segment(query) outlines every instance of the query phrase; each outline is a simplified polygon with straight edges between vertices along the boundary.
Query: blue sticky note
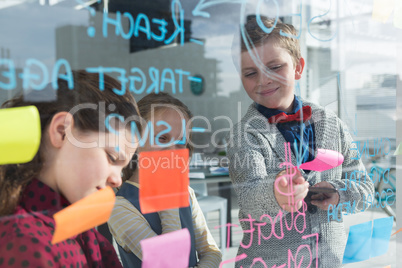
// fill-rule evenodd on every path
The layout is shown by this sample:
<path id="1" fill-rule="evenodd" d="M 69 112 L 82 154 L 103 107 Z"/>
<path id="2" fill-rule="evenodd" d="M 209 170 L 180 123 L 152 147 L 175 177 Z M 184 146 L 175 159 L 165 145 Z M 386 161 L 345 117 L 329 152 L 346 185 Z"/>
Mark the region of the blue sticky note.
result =
<path id="1" fill-rule="evenodd" d="M 349 230 L 348 240 L 345 249 L 343 261 L 342 263 L 344 264 L 362 261 L 366 260 L 370 258 L 371 248 L 372 226 L 372 221 L 368 222 L 351 226 Z"/>
<path id="2" fill-rule="evenodd" d="M 388 251 L 390 238 L 392 230 L 393 224 L 393 217 L 391 216 L 391 217 L 382 218 L 378 219 L 375 219 L 373 223 L 373 230 L 371 244 L 371 256 L 369 257 L 374 257 L 379 256 L 384 254 Z"/>

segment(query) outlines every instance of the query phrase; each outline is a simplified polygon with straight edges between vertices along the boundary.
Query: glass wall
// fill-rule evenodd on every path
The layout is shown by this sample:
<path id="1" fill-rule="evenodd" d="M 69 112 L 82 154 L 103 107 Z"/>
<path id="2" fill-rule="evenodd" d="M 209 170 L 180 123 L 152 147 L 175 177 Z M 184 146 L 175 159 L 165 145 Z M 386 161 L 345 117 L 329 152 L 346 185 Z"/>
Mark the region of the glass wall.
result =
<path id="1" fill-rule="evenodd" d="M 20 93 L 25 94 L 32 90 L 41 90 L 56 77 L 65 71 L 82 69 L 111 75 L 123 84 L 122 91 L 130 91 L 137 101 L 149 93 L 167 92 L 184 102 L 195 115 L 193 133 L 195 152 L 206 158 L 212 158 L 224 149 L 225 139 L 235 124 L 239 122 L 253 102 L 244 90 L 236 65 L 237 55 L 231 44 L 241 37 L 241 25 L 250 17 L 263 15 L 278 19 L 294 25 L 298 32 L 302 54 L 306 63 L 302 78 L 296 83 L 295 94 L 336 113 L 346 124 L 367 170 L 379 178 L 375 183 L 379 197 L 384 189 L 396 197 L 397 157 L 393 155 L 400 140 L 401 133 L 397 126 L 398 87 L 400 92 L 402 24 L 399 20 L 402 15 L 398 1 L 360 0 L 343 1 L 339 0 L 289 0 L 285 1 L 267 0 L 233 0 L 229 1 L 205 0 L 106 0 L 102 1 L 30 0 L 0 1 L 0 104 Z M 386 254 L 363 261 L 346 265 L 346 267 L 395 267 L 399 263 L 397 255 L 401 237 L 399 233 L 390 238 L 389 248 Z M 396 216 L 397 201 L 390 199 L 388 211 L 377 204 L 362 213 L 344 216 L 346 234 L 351 226 L 391 215 Z M 233 227 L 232 250 L 227 250 L 222 259 L 227 260 L 234 258 L 241 239 L 241 228 Z M 237 221 L 237 204 L 234 196 L 232 220 Z M 387 180 L 379 186 L 381 176 L 387 178 L 396 185 L 390 185 Z M 401 224 L 397 219 L 391 232 L 398 230 Z M 210 186 L 212 193 L 218 186 Z M 210 225 L 211 230 L 216 232 L 215 226 Z M 228 263 L 222 267 L 234 267 Z"/>

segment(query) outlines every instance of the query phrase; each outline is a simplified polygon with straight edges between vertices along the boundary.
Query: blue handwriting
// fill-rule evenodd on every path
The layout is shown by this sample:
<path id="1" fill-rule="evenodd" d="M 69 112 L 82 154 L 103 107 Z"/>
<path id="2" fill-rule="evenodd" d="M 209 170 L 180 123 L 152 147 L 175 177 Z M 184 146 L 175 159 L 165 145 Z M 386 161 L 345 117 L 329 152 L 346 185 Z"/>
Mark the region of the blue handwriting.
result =
<path id="1" fill-rule="evenodd" d="M 180 41 L 180 45 L 184 45 L 185 28 L 184 27 L 184 11 L 179 0 L 173 0 L 171 4 L 172 15 L 172 19 L 175 29 L 171 36 L 166 36 L 168 23 L 163 19 L 154 18 L 150 19 L 145 13 L 139 13 L 135 19 L 134 18 L 131 13 L 125 12 L 122 15 L 120 11 L 116 11 L 116 18 L 109 17 L 109 13 L 103 13 L 103 24 L 102 31 L 104 37 L 108 37 L 108 26 L 114 26 L 116 36 L 120 36 L 126 39 L 139 36 L 140 32 L 144 34 L 148 40 L 152 39 L 158 42 L 163 42 L 166 44 L 171 44 L 177 37 Z M 123 24 L 127 23 L 122 21 L 123 18 L 129 21 L 128 31 L 124 33 Z M 157 25 L 158 32 L 151 32 L 151 23 Z M 179 10 L 179 18 L 177 18 L 175 10 Z"/>
<path id="2" fill-rule="evenodd" d="M 352 143 L 356 144 L 356 148 L 350 148 L 351 151 L 355 150 L 356 152 L 357 150 L 357 157 L 350 158 L 355 160 L 359 160 L 363 155 L 364 154 L 366 158 L 373 157 L 377 155 L 388 155 L 390 151 L 390 146 L 386 146 L 388 147 L 388 151 L 386 153 L 386 149 L 385 145 L 387 144 L 390 145 L 390 141 L 389 138 L 377 138 L 372 140 L 372 146 L 370 146 L 370 140 L 365 140 L 362 147 L 362 149 L 360 145 L 361 141 L 353 141 Z M 370 148 L 372 149 L 372 153 L 370 153 Z"/>
<path id="3" fill-rule="evenodd" d="M 104 90 L 104 83 L 103 81 L 105 73 L 117 73 L 119 74 L 117 78 L 121 84 L 121 88 L 119 89 L 114 88 L 113 91 L 118 95 L 124 95 L 127 89 L 127 82 L 129 85 L 128 90 L 134 94 L 141 94 L 145 92 L 148 94 L 153 92 L 157 93 L 166 91 L 166 88 L 169 86 L 171 90 L 172 94 L 183 93 L 183 77 L 186 77 L 188 81 L 199 82 L 203 82 L 198 77 L 190 76 L 190 72 L 179 69 L 174 69 L 166 68 L 161 71 L 155 67 L 149 67 L 148 71 L 148 75 L 151 81 L 151 82 L 148 86 L 147 83 L 146 74 L 139 68 L 135 67 L 130 70 L 130 74 L 136 74 L 127 76 L 125 68 L 98 66 L 100 67 L 91 67 L 86 69 L 86 71 L 99 74 L 99 86 L 100 90 Z M 178 81 L 178 91 L 175 89 Z"/>
<path id="4" fill-rule="evenodd" d="M 49 71 L 44 63 L 36 59 L 32 58 L 26 59 L 25 66 L 22 73 L 17 73 L 14 62 L 10 59 L 4 59 L 0 58 L 0 65 L 6 66 L 6 70 L 1 72 L 0 75 L 6 78 L 9 82 L 0 82 L 0 89 L 7 90 L 13 90 L 17 85 L 17 78 L 20 78 L 22 81 L 22 85 L 24 90 L 32 89 L 35 90 L 42 90 L 47 86 L 50 76 L 51 78 L 52 84 L 53 89 L 58 89 L 57 79 L 62 79 L 66 81 L 69 89 L 73 89 L 74 85 L 72 71 L 70 65 L 67 60 L 63 59 L 58 59 L 53 67 L 51 71 L 51 75 L 49 75 Z M 65 73 L 61 75 L 60 70 L 64 66 Z"/>

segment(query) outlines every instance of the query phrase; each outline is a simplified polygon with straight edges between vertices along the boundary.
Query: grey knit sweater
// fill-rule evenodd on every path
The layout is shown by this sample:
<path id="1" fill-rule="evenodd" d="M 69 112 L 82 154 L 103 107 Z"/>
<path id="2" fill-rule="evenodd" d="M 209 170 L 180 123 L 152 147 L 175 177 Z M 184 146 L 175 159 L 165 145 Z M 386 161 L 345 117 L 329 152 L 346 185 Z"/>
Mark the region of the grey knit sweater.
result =
<path id="1" fill-rule="evenodd" d="M 281 210 L 274 196 L 274 183 L 276 175 L 286 167 L 279 164 L 286 162 L 285 155 L 285 139 L 276 127 L 267 123 L 267 119 L 257 111 L 253 103 L 239 123 L 235 125 L 228 139 L 228 154 L 230 162 L 229 173 L 239 200 L 239 217 L 243 231 L 243 237 L 238 252 L 239 259 L 236 263 L 236 267 L 249 267 L 254 263 L 254 267 L 264 267 L 263 262 L 268 266 L 284 267 L 341 267 L 346 238 L 340 210 L 337 216 L 340 221 L 328 217 L 328 212 L 319 209 L 310 213 L 305 204 L 298 212 L 292 213 Z M 312 109 L 312 120 L 314 124 L 316 148 L 329 149 L 342 153 L 344 160 L 342 165 L 327 171 L 319 172 L 312 171 L 308 174 L 301 173 L 312 186 L 321 181 L 327 181 L 339 190 L 340 203 L 349 203 L 353 206 L 356 213 L 367 208 L 363 201 L 363 196 L 373 195 L 374 189 L 373 183 L 365 173 L 365 169 L 361 161 L 353 158 L 357 158 L 356 150 L 350 150 L 352 145 L 352 139 L 345 125 L 334 113 L 314 104 L 303 101 L 303 105 L 310 105 Z M 349 178 L 353 171 L 361 171 L 358 176 L 360 181 L 350 183 Z M 292 151 L 291 156 L 291 163 L 296 167 L 296 158 Z M 343 212 L 348 207 L 343 205 Z"/>

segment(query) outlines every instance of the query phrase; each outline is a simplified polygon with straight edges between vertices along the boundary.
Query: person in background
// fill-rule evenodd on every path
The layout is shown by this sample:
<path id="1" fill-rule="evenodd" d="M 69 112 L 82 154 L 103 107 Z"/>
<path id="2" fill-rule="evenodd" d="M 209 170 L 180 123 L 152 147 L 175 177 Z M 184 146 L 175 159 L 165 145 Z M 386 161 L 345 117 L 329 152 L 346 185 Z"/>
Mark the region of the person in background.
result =
<path id="1" fill-rule="evenodd" d="M 165 210 L 154 213 L 142 214 L 139 202 L 139 176 L 136 155 L 129 167 L 125 169 L 123 178 L 128 178 L 118 191 L 116 203 L 108 223 L 110 230 L 118 245 L 120 256 L 124 267 L 141 267 L 142 261 L 142 255 L 140 241 L 152 237 L 184 228 L 188 229 L 191 235 L 191 250 L 189 258 L 189 267 L 219 267 L 222 256 L 207 226 L 205 219 L 197 201 L 194 191 L 189 186 L 190 206 L 185 208 Z M 147 151 L 182 149 L 191 147 L 189 143 L 191 125 L 186 123 L 185 143 L 175 143 L 171 141 L 183 141 L 183 136 L 182 118 L 187 122 L 193 117 L 190 111 L 182 102 L 166 93 L 153 93 L 146 96 L 138 102 L 141 117 L 147 122 L 151 121 L 155 131 L 146 142 L 144 146 L 137 149 L 139 153 Z M 166 134 L 166 125 L 156 123 L 163 121 L 171 126 L 171 130 Z M 154 139 L 158 137 L 152 144 L 149 139 Z"/>
<path id="2" fill-rule="evenodd" d="M 0 166 L 0 267 L 122 267 L 112 245 L 101 235 L 94 228 L 53 245 L 51 241 L 55 230 L 54 214 L 73 203 L 107 186 L 118 187 L 122 184 L 121 171 L 129 162 L 137 147 L 137 140 L 130 136 L 129 124 L 123 125 L 120 119 L 112 118 L 108 121 L 115 131 L 119 131 L 119 136 L 109 131 L 104 120 L 108 115 L 117 114 L 129 122 L 131 116 L 139 114 L 134 98 L 129 94 L 118 96 L 112 90 L 121 87 L 118 81 L 104 74 L 104 90 L 99 90 L 99 75 L 82 71 L 72 71 L 74 89 L 69 89 L 67 80 L 57 79 L 58 90 L 53 89 L 50 85 L 41 91 L 34 91 L 6 102 L 2 107 L 7 108 L 35 105 L 39 111 L 42 137 L 40 147 L 34 159 L 27 163 Z"/>
<path id="3" fill-rule="evenodd" d="M 351 150 L 352 139 L 346 126 L 333 112 L 307 101 L 294 94 L 295 82 L 301 78 L 305 63 L 301 53 L 296 31 L 293 26 L 261 16 L 262 17 L 249 17 L 245 25 L 239 50 L 233 50 L 234 56 L 240 55 L 240 62 L 238 68 L 245 91 L 254 102 L 240 122 L 232 130 L 228 145 L 229 171 L 239 202 L 239 217 L 243 231 L 243 237 L 238 252 L 239 261 L 236 262 L 236 267 L 277 267 L 281 266 L 314 267 L 341 267 L 345 246 L 347 241 L 342 221 L 328 220 L 328 208 L 336 206 L 341 203 L 349 203 L 354 206 L 356 212 L 364 210 L 364 196 L 373 195 L 374 189 L 372 181 L 365 174 L 365 169 L 355 150 Z M 344 157 L 343 165 L 321 172 L 297 169 L 300 164 L 314 160 L 318 149 L 328 149 L 341 153 Z M 334 193 L 313 194 L 309 186 L 335 189 Z M 348 183 L 347 178 L 353 170 L 361 174 L 360 183 Z M 343 212 L 348 208 L 343 205 Z"/>

